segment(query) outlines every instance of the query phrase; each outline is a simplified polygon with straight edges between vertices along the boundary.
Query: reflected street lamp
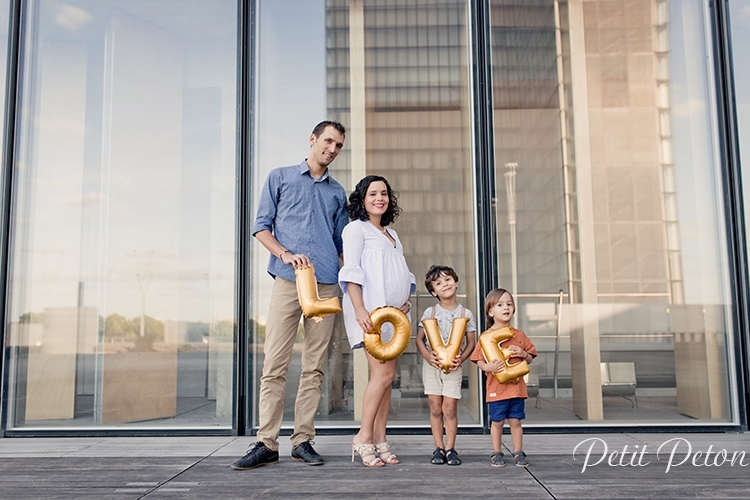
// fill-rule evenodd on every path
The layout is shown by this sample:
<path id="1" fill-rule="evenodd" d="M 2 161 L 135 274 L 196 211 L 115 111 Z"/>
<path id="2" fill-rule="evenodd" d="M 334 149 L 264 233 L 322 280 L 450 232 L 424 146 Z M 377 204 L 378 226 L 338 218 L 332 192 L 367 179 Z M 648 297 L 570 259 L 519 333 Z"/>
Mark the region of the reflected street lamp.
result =
<path id="1" fill-rule="evenodd" d="M 141 293 L 141 308 L 140 329 L 139 333 L 141 338 L 145 337 L 145 313 L 146 297 L 152 276 L 152 262 L 154 254 L 154 249 L 150 250 L 148 254 L 148 260 L 144 269 L 139 257 L 139 252 L 133 248 L 132 252 L 136 261 L 136 276 Z"/>
<path id="2" fill-rule="evenodd" d="M 516 205 L 515 201 L 516 187 L 516 169 L 518 165 L 516 162 L 509 162 L 504 164 L 507 170 L 504 175 L 506 183 L 508 218 L 508 223 L 510 228 L 511 250 L 512 293 L 515 298 L 517 294 L 517 261 L 516 238 Z"/>

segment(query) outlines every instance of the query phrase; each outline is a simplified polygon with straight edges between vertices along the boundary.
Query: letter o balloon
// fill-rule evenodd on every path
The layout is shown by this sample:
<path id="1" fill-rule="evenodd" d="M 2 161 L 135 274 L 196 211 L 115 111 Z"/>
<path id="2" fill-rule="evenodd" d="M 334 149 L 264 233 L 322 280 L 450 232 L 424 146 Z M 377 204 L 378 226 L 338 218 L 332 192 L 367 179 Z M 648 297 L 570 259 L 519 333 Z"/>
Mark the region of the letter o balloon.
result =
<path id="1" fill-rule="evenodd" d="M 364 345 L 367 351 L 376 359 L 383 363 L 398 358 L 406 349 L 410 340 L 411 334 L 411 327 L 409 319 L 406 314 L 397 308 L 388 306 L 376 308 L 370 313 L 370 317 L 373 324 L 372 331 L 364 333 Z M 384 323 L 392 323 L 394 330 L 394 334 L 390 341 L 383 342 L 381 336 L 381 328 Z"/>

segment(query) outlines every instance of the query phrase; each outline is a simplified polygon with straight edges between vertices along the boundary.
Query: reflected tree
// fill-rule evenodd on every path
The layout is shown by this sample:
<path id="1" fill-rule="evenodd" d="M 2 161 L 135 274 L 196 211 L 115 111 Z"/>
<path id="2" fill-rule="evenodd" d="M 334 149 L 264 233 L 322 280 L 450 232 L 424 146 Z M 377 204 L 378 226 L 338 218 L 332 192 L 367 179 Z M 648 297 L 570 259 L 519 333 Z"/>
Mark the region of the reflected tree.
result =
<path id="1" fill-rule="evenodd" d="M 155 318 L 147 316 L 143 316 L 130 319 L 115 313 L 105 317 L 104 324 L 104 330 L 107 338 L 112 340 L 116 339 L 128 342 L 132 342 L 134 345 L 127 350 L 134 352 L 153 351 L 153 343 L 163 342 L 165 337 L 165 326 L 163 322 Z"/>

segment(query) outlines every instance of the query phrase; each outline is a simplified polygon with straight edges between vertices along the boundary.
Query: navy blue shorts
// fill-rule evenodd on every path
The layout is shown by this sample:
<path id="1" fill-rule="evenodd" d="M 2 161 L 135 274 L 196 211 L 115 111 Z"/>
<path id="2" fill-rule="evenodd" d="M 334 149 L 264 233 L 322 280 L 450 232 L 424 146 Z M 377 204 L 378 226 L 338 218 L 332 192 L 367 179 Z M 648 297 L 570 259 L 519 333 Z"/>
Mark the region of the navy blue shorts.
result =
<path id="1" fill-rule="evenodd" d="M 512 399 L 497 401 L 488 403 L 489 411 L 489 418 L 491 422 L 498 422 L 508 419 L 506 418 L 525 419 L 525 398 L 512 398 Z"/>

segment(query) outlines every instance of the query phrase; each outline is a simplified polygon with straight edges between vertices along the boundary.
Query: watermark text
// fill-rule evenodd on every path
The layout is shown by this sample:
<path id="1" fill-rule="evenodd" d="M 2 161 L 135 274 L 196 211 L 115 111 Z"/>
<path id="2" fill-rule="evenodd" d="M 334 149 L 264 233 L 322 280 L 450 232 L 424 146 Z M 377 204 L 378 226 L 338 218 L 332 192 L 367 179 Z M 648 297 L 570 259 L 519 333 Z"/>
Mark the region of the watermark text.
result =
<path id="1" fill-rule="evenodd" d="M 655 454 L 647 451 L 648 445 L 625 445 L 620 449 L 611 450 L 604 439 L 594 437 L 586 439 L 578 443 L 573 451 L 573 460 L 583 460 L 581 474 L 588 469 L 600 465 L 606 465 L 612 467 L 643 467 L 659 463 L 665 467 L 665 473 L 678 466 L 687 465 L 697 467 L 746 466 L 750 465 L 750 461 L 746 461 L 746 451 L 728 451 L 724 448 L 714 451 L 713 445 L 709 445 L 706 450 L 694 450 L 689 440 L 679 437 L 664 441 L 656 450 Z"/>

